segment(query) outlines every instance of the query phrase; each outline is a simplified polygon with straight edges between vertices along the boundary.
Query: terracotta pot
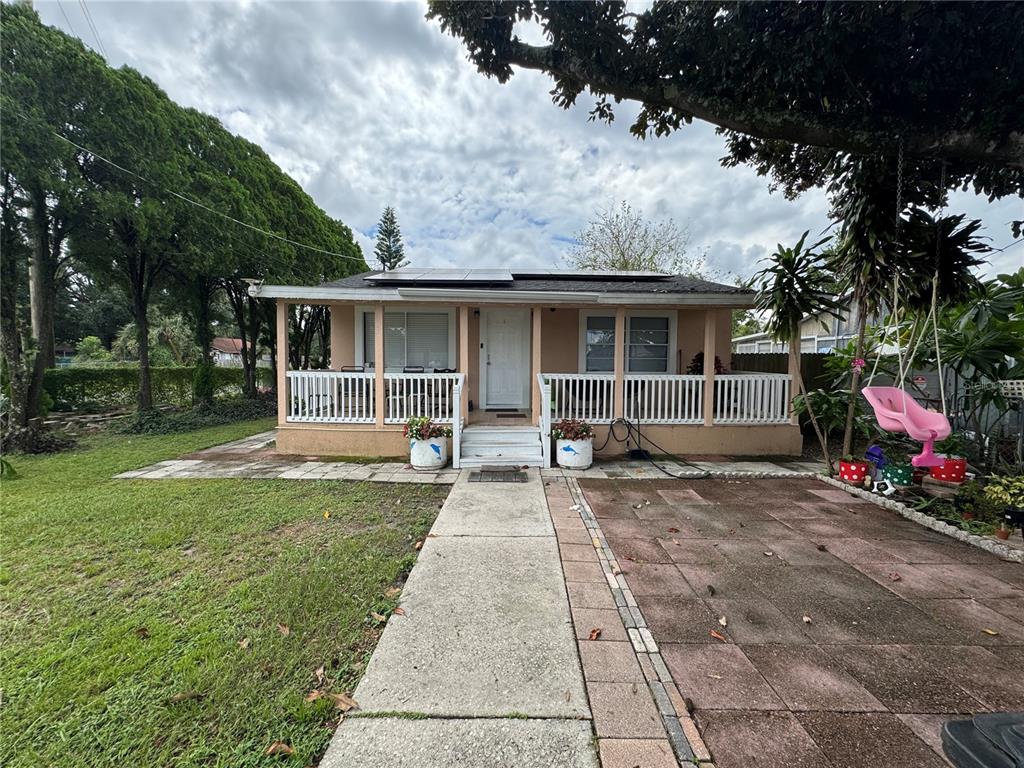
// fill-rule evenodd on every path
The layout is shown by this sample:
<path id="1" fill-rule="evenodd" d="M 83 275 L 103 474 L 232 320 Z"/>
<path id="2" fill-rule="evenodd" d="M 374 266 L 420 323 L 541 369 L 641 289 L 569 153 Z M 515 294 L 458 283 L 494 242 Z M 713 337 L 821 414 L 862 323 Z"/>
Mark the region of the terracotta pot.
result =
<path id="1" fill-rule="evenodd" d="M 970 521 L 975 519 L 975 514 L 972 512 L 963 512 L 961 516 L 964 521 Z"/>
<path id="2" fill-rule="evenodd" d="M 858 485 L 862 485 L 870 470 L 870 465 L 864 461 L 852 461 L 840 460 L 839 465 L 839 479 L 852 484 Z"/>
<path id="3" fill-rule="evenodd" d="M 943 456 L 943 464 L 930 468 L 930 475 L 932 478 L 952 483 L 960 483 L 964 482 L 967 466 L 966 458 L 953 456 Z"/>
<path id="4" fill-rule="evenodd" d="M 1005 528 L 998 528 L 996 531 L 996 535 L 998 539 L 1004 540 L 1008 540 L 1010 535 L 1010 530 Z"/>

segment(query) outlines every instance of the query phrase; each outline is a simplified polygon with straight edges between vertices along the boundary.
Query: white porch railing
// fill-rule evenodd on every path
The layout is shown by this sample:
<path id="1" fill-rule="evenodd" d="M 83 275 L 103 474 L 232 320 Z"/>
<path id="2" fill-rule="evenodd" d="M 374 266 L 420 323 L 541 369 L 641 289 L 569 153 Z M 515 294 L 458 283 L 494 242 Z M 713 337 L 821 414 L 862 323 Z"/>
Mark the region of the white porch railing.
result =
<path id="1" fill-rule="evenodd" d="M 385 373 L 385 424 L 400 424 L 412 417 L 426 416 L 439 423 L 452 423 L 456 411 L 454 401 L 454 390 L 456 383 L 464 379 L 464 373 Z"/>
<path id="2" fill-rule="evenodd" d="M 550 396 L 544 402 L 550 403 L 550 415 L 552 420 L 571 419 L 584 420 L 594 424 L 610 423 L 613 419 L 614 409 L 614 375 L 588 373 L 580 374 L 542 373 L 539 378 L 550 386 Z"/>
<path id="3" fill-rule="evenodd" d="M 552 384 L 546 380 L 544 373 L 537 373 L 537 382 L 540 389 L 540 401 L 541 405 L 540 420 L 540 434 L 544 468 L 551 468 L 551 411 L 550 404 L 552 404 Z"/>
<path id="4" fill-rule="evenodd" d="M 461 406 L 463 394 L 464 374 L 458 374 L 458 377 L 453 386 L 452 393 L 453 414 L 452 431 L 452 462 L 453 468 L 457 469 L 461 468 L 461 434 L 463 427 L 462 407 Z"/>
<path id="5" fill-rule="evenodd" d="M 715 424 L 772 424 L 787 423 L 789 419 L 790 393 L 790 375 L 758 373 L 754 374 L 730 374 L 715 376 L 714 381 L 715 391 L 713 420 Z"/>
<path id="6" fill-rule="evenodd" d="M 704 377 L 699 375 L 639 375 L 629 374 L 624 377 L 624 415 L 626 419 L 641 424 L 698 424 L 703 422 L 703 405 Z"/>
<path id="7" fill-rule="evenodd" d="M 317 370 L 313 371 L 287 371 L 288 395 L 288 412 L 286 418 L 287 422 L 308 422 L 375 423 L 374 373 L 353 373 Z"/>

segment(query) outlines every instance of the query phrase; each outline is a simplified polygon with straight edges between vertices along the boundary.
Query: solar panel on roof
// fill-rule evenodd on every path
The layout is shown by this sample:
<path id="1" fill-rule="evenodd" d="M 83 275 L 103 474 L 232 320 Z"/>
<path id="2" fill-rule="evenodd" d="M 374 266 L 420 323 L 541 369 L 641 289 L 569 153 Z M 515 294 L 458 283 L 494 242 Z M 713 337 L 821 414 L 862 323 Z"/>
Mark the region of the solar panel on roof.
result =
<path id="1" fill-rule="evenodd" d="M 482 283 L 511 282 L 513 278 L 508 269 L 401 269 L 365 276 L 364 280 L 377 283 L 417 282 L 422 283 Z"/>
<path id="2" fill-rule="evenodd" d="M 517 270 L 513 273 L 516 278 L 526 278 L 531 277 L 553 279 L 592 279 L 596 280 L 619 279 L 642 280 L 660 280 L 667 279 L 672 276 L 666 273 L 647 271 L 581 270 L 561 269 L 532 269 L 528 270 Z"/>

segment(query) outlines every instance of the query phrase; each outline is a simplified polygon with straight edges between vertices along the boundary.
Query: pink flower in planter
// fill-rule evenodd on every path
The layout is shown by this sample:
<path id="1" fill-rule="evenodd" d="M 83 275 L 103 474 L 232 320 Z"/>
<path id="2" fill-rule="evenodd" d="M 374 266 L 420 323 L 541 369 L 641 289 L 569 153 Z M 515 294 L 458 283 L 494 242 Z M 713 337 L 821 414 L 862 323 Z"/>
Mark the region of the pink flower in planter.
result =
<path id="1" fill-rule="evenodd" d="M 852 361 L 851 366 L 852 370 L 859 375 L 861 374 L 866 366 L 866 361 L 862 358 L 857 358 Z"/>

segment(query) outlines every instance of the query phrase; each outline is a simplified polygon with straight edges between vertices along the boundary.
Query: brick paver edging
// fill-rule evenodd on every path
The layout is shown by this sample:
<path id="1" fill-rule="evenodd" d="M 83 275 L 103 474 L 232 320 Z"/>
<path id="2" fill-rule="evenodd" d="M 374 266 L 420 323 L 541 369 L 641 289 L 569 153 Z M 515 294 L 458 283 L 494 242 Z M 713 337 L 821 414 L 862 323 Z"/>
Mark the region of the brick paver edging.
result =
<path id="1" fill-rule="evenodd" d="M 883 508 L 896 512 L 905 518 L 930 529 L 987 551 L 1005 560 L 1024 564 L 1024 551 L 1000 543 L 996 540 L 970 533 L 917 511 L 896 500 L 875 494 L 864 489 L 856 488 L 840 480 L 822 475 L 820 479 L 824 482 Z"/>
<path id="2" fill-rule="evenodd" d="M 605 537 L 598 520 L 586 500 L 576 478 L 567 477 L 566 483 L 575 508 L 589 532 L 603 572 L 610 588 L 621 620 L 648 685 L 679 765 L 696 763 L 704 768 L 714 768 L 711 756 L 661 655 L 659 647 L 650 631 L 634 596 L 619 568 L 615 557 Z"/>

